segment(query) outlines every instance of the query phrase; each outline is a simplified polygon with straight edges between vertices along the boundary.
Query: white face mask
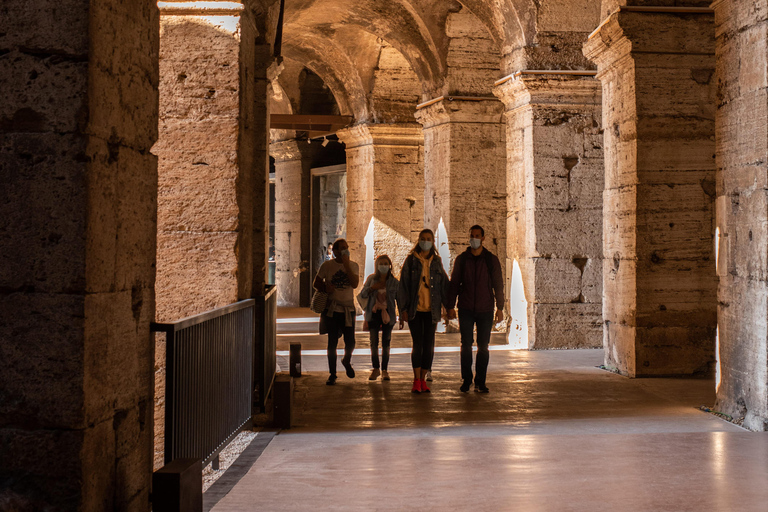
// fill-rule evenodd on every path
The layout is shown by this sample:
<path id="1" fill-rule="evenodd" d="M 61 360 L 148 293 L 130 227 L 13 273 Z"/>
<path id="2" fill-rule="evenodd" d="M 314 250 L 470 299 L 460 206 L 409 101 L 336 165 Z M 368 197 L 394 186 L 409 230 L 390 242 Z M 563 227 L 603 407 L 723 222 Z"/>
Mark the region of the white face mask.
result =
<path id="1" fill-rule="evenodd" d="M 380 274 L 384 275 L 388 273 L 390 268 L 390 266 L 388 265 L 378 265 L 378 270 Z"/>
<path id="2" fill-rule="evenodd" d="M 432 247 L 432 242 L 430 241 L 421 240 L 419 243 L 419 247 L 420 247 L 422 251 L 429 251 Z"/>
<path id="3" fill-rule="evenodd" d="M 350 251 L 347 249 L 343 249 L 340 254 L 343 258 L 343 256 L 348 256 L 350 255 Z"/>
<path id="4" fill-rule="evenodd" d="M 482 243 L 481 239 L 475 238 L 470 238 L 469 242 L 472 249 L 479 249 Z"/>

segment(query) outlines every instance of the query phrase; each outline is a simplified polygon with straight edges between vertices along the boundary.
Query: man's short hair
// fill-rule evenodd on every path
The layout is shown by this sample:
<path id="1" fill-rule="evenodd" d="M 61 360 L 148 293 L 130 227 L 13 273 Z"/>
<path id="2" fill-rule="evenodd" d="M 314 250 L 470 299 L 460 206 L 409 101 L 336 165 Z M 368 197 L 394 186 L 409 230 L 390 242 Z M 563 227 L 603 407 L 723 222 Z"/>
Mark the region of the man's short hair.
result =
<path id="1" fill-rule="evenodd" d="M 342 242 L 346 243 L 346 241 L 344 238 L 340 238 L 336 240 L 335 240 L 332 245 L 332 251 L 337 251 L 339 246 Z"/>
<path id="2" fill-rule="evenodd" d="M 480 230 L 482 236 L 484 237 L 484 229 L 479 225 L 474 225 L 469 229 L 470 235 L 473 230 Z"/>

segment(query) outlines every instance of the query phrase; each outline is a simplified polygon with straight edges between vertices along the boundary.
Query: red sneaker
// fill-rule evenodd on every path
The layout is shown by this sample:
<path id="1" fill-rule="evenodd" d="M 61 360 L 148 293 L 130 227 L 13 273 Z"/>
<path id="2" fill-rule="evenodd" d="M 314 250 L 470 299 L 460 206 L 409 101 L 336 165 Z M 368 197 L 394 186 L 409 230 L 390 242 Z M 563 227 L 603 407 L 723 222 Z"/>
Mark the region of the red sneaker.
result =
<path id="1" fill-rule="evenodd" d="M 432 392 L 431 391 L 427 384 L 426 380 L 420 380 L 420 382 L 421 392 L 428 393 Z"/>
<path id="2" fill-rule="evenodd" d="M 421 383 L 423 382 L 418 379 L 414 379 L 413 386 L 411 392 L 414 393 L 421 393 L 422 389 Z"/>

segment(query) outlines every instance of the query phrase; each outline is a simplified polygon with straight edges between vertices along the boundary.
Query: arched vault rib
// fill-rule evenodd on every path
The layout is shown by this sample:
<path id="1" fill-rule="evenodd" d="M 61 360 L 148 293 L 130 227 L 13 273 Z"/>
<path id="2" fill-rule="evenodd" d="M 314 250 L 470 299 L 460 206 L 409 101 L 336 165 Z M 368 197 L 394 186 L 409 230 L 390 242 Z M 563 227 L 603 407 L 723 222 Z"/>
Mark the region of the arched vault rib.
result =
<path id="1" fill-rule="evenodd" d="M 378 0 L 300 0 L 287 7 L 284 41 L 288 40 L 310 31 L 328 38 L 334 38 L 351 25 L 386 41 L 403 54 L 421 81 L 425 90 L 430 89 L 444 77 L 447 42 L 444 31 L 444 21 L 450 9 L 455 10 L 460 7 L 459 3 L 434 0 L 426 3 L 438 5 L 437 13 L 409 0 L 392 0 L 385 2 Z M 344 45 L 354 50 L 354 40 Z"/>
<path id="2" fill-rule="evenodd" d="M 342 115 L 353 115 L 356 120 L 366 120 L 369 116 L 368 100 L 358 72 L 344 51 L 327 39 L 306 35 L 301 40 L 291 39 L 284 42 L 283 52 L 286 57 L 299 62 L 317 74 L 330 89 L 337 102 Z"/>

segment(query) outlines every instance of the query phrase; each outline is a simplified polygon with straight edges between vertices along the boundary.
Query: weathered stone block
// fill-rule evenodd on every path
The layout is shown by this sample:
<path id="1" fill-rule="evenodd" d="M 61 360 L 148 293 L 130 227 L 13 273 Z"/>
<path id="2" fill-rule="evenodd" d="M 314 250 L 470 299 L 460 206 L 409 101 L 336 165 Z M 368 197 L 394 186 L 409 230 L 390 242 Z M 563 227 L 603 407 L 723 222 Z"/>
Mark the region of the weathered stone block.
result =
<path id="1" fill-rule="evenodd" d="M 570 349 L 585 348 L 597 348 L 602 346 L 602 314 L 600 304 L 532 304 L 534 324 L 529 324 L 529 330 L 535 329 L 534 335 L 529 338 L 535 341 L 529 346 L 534 349 L 541 349 L 566 348 Z"/>

